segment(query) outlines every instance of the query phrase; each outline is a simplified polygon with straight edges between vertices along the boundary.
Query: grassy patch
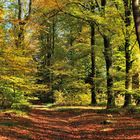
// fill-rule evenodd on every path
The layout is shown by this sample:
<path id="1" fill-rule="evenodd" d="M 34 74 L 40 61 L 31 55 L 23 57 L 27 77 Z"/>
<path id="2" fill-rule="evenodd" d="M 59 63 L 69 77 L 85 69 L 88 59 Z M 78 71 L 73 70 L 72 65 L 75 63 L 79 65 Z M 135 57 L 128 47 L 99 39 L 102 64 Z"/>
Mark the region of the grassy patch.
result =
<path id="1" fill-rule="evenodd" d="M 13 114 L 19 116 L 26 116 L 24 117 L 28 116 L 28 111 L 17 110 L 13 109 L 9 109 L 5 110 L 1 110 L 0 113 L 4 113 Z"/>
<path id="2" fill-rule="evenodd" d="M 106 109 L 106 112 L 109 113 L 120 113 L 121 108 L 109 108 L 111 109 Z"/>
<path id="3" fill-rule="evenodd" d="M 130 107 L 120 108 L 122 107 L 114 108 L 113 108 L 105 110 L 107 113 L 113 113 L 126 114 L 139 114 L 140 112 L 140 105 L 139 107 L 137 106 L 128 106 Z"/>

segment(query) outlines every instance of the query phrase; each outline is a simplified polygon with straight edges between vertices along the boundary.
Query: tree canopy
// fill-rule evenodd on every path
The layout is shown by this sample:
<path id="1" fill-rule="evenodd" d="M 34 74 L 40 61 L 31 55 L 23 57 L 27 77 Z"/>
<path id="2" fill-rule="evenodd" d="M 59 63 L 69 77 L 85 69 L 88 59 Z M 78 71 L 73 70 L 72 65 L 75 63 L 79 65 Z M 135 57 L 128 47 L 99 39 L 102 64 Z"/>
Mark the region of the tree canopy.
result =
<path id="1" fill-rule="evenodd" d="M 1 108 L 21 108 L 37 101 L 41 103 L 52 103 L 64 105 L 99 105 L 103 104 L 110 108 L 117 106 L 121 106 L 126 107 L 133 104 L 137 106 L 140 102 L 139 80 L 140 68 L 139 70 L 140 58 L 139 45 L 140 39 L 139 22 L 140 16 L 139 4 L 138 0 L 131 1 L 127 0 L 79 0 L 17 0 L 8 0 L 5 2 L 1 1 L 0 4 L 0 56 L 0 104 Z"/>

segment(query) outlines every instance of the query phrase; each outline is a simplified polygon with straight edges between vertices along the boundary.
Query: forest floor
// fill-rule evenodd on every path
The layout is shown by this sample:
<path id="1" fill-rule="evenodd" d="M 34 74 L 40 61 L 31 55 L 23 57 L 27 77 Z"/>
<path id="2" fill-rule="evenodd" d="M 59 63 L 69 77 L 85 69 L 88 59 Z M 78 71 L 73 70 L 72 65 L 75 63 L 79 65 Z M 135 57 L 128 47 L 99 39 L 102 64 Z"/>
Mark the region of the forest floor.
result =
<path id="1" fill-rule="evenodd" d="M 132 114 L 123 112 L 123 113 L 111 113 L 106 112 L 103 108 L 93 107 L 82 107 L 78 108 L 75 107 L 65 108 L 60 107 L 48 108 L 37 106 L 29 112 L 28 116 L 18 116 L 13 113 L 0 113 L 0 140 L 126 140 L 124 139 L 133 140 L 140 140 L 140 114 Z"/>

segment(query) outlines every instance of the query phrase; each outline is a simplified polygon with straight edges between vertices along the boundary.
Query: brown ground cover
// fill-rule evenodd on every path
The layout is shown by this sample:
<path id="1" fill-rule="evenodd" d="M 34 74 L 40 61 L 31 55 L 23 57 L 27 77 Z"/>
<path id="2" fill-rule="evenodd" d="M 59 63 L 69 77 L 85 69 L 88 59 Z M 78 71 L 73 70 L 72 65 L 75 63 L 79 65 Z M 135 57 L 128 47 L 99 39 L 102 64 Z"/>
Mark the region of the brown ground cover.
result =
<path id="1" fill-rule="evenodd" d="M 27 117 L 20 117 L 14 114 L 5 113 L 1 113 L 0 116 L 0 140 L 126 140 L 124 139 L 133 140 L 140 140 L 140 115 L 138 114 L 115 113 L 109 114 L 106 112 L 101 110 L 88 108 L 80 109 L 72 108 L 74 109 L 63 109 L 65 110 L 57 109 L 52 109 L 44 110 L 46 109 L 35 108 L 29 112 L 29 116 Z"/>

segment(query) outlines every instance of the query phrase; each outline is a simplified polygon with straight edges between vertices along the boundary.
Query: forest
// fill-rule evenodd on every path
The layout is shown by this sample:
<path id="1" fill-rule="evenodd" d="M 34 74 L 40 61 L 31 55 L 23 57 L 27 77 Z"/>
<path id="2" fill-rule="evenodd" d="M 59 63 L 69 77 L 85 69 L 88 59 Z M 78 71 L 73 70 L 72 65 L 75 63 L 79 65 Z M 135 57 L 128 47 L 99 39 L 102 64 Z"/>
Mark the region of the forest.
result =
<path id="1" fill-rule="evenodd" d="M 66 140 L 76 140 L 133 139 L 140 140 L 140 46 L 140 0 L 45 0 L 0 0 L 0 140 Z"/>

